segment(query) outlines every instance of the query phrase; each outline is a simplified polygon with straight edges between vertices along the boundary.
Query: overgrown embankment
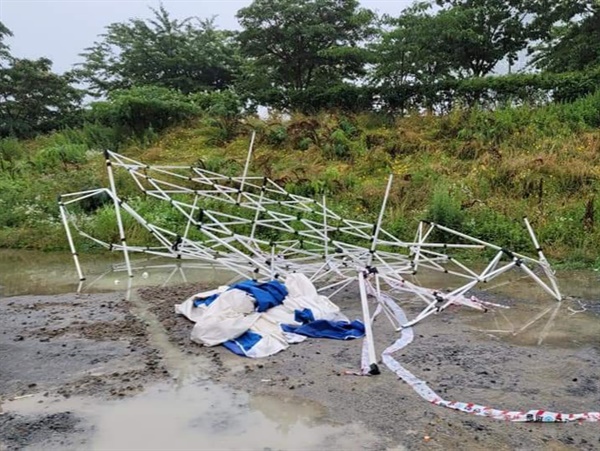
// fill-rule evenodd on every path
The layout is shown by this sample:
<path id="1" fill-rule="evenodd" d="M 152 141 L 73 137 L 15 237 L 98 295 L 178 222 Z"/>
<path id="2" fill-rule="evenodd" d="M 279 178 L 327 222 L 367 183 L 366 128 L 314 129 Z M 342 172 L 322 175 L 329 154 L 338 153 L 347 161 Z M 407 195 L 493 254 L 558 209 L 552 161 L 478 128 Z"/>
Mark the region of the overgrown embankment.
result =
<path id="1" fill-rule="evenodd" d="M 169 128 L 161 133 L 146 130 L 126 139 L 117 139 L 109 129 L 89 124 L 78 130 L 69 130 L 25 142 L 8 139 L 0 141 L 0 246 L 49 250 L 64 249 L 68 246 L 58 217 L 57 194 L 107 185 L 101 148 L 110 145 L 126 155 L 149 163 L 198 164 L 207 169 L 232 174 L 241 174 L 252 129 L 258 131 L 251 172 L 272 178 L 292 192 L 318 198 L 326 193 L 329 205 L 345 217 L 375 219 L 389 173 L 396 174 L 384 226 L 399 236 L 410 240 L 419 219 L 427 218 L 515 250 L 533 250 L 521 219 L 526 214 L 531 220 L 548 255 L 556 261 L 596 265 L 600 262 L 597 188 L 600 176 L 600 93 L 569 104 L 555 104 L 538 108 L 522 107 L 501 108 L 494 111 L 458 110 L 446 116 L 410 116 L 394 120 L 373 113 L 354 116 L 329 114 L 260 120 L 253 117 L 235 118 L 212 115 L 188 119 L 186 124 Z M 88 203 L 78 213 L 82 227 L 108 242 L 118 238 L 111 207 Z M 168 205 L 156 206 L 136 192 L 125 176 L 117 180 L 130 202 L 159 224 L 179 227 L 178 218 Z M 126 222 L 127 234 L 133 241 L 145 238 L 142 229 L 133 222 Z"/>

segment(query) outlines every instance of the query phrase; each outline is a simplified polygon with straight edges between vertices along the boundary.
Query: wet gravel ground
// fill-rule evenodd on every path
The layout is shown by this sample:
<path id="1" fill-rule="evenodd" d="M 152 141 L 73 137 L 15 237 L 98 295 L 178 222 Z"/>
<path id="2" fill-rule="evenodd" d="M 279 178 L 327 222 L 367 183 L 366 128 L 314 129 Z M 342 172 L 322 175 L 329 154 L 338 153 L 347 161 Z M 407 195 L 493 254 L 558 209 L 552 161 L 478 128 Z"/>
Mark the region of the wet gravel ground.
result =
<path id="1" fill-rule="evenodd" d="M 349 376 L 344 373 L 359 370 L 361 341 L 345 342 L 330 340 L 309 339 L 277 355 L 260 360 L 240 359 L 221 347 L 206 348 L 190 342 L 191 322 L 173 314 L 173 304 L 207 287 L 198 285 L 159 289 L 145 288 L 139 293 L 160 320 L 173 343 L 189 353 L 209 356 L 212 362 L 212 378 L 251 393 L 308 399 L 326 406 L 329 420 L 341 423 L 361 422 L 380 436 L 384 447 L 406 447 L 410 449 L 600 449 L 600 427 L 598 423 L 578 424 L 515 424 L 477 417 L 431 405 L 419 397 L 412 389 L 381 365 L 382 374 L 374 377 Z M 510 410 L 544 409 L 565 412 L 597 411 L 600 407 L 600 316 L 598 343 L 586 343 L 576 349 L 511 345 L 486 335 L 474 333 L 464 322 L 464 315 L 479 315 L 460 308 L 451 308 L 440 315 L 432 317 L 416 326 L 414 342 L 395 356 L 406 368 L 425 381 L 443 397 L 451 400 L 477 403 Z M 398 337 L 382 314 L 375 324 L 375 336 L 379 353 Z M 348 292 L 334 300 L 350 319 L 361 317 L 358 293 Z M 417 311 L 409 305 L 405 307 L 409 316 Z M 488 295 L 490 301 L 500 301 Z"/>
<path id="2" fill-rule="evenodd" d="M 119 293 L 85 295 L 23 296 L 1 299 L 0 308 L 0 401 L 13 399 L 39 393 L 49 396 L 59 395 L 66 398 L 77 395 L 94 396 L 104 399 L 117 399 L 141 392 L 147 384 L 167 376 L 168 372 L 163 365 L 158 351 L 149 347 L 144 323 L 130 313 L 128 304 Z M 84 433 L 76 427 L 79 420 L 73 412 L 66 412 L 49 415 L 27 416 L 2 413 L 0 407 L 0 450 L 22 449 L 24 445 L 35 445 L 43 449 L 77 449 L 78 437 L 74 442 L 73 436 Z"/>
<path id="3" fill-rule="evenodd" d="M 10 413 L 0 415 L 0 428 L 2 444 L 0 444 L 0 449 L 13 450 L 21 449 L 25 446 L 47 450 L 76 449 L 86 444 L 86 430 L 81 424 L 81 420 L 71 412 L 62 412 L 48 415 L 26 416 Z"/>
<path id="4" fill-rule="evenodd" d="M 359 370 L 361 340 L 346 342 L 310 339 L 275 356 L 258 360 L 243 359 L 220 347 L 208 348 L 192 343 L 189 338 L 192 324 L 184 318 L 175 315 L 173 306 L 195 293 L 211 287 L 190 284 L 176 287 L 139 289 L 139 298 L 157 321 L 161 331 L 185 359 L 204 358 L 208 363 L 203 370 L 211 380 L 254 394 L 306 400 L 321 405 L 326 412 L 324 421 L 340 424 L 359 422 L 381 437 L 377 449 L 600 449 L 600 427 L 599 423 L 579 424 L 512 424 L 468 415 L 428 404 L 383 366 L 381 375 L 373 377 L 348 376 L 344 372 Z M 143 320 L 138 307 L 122 299 L 122 294 L 25 296 L 3 299 L 0 303 L 0 393 L 3 401 L 35 393 L 66 397 L 82 395 L 106 400 L 134 396 L 152 383 L 173 376 L 165 354 L 152 344 L 146 316 Z M 522 346 L 507 343 L 489 335 L 473 332 L 464 319 L 479 314 L 452 308 L 419 324 L 415 329 L 415 341 L 395 357 L 417 376 L 427 381 L 441 396 L 458 401 L 474 402 L 512 410 L 543 408 L 549 410 L 580 412 L 600 409 L 600 329 L 598 342 L 588 342 L 576 347 Z M 70 411 L 25 415 L 0 411 L 0 450 L 15 450 L 30 446 L 36 449 L 83 449 L 94 426 Z M 398 337 L 383 316 L 376 321 L 375 335 L 378 353 Z M 333 299 L 351 319 L 361 317 L 358 294 L 350 291 Z M 595 315 L 600 303 L 587 300 L 588 314 Z M 406 308 L 410 316 L 415 310 L 408 304 Z"/>

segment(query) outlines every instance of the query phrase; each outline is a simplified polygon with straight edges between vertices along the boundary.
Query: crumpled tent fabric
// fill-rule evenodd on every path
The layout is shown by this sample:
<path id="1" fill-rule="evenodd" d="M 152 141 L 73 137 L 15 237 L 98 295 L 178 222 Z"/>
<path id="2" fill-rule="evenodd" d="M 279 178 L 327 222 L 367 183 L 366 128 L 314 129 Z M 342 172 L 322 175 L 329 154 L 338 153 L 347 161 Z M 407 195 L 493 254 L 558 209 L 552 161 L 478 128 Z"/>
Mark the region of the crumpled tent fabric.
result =
<path id="1" fill-rule="evenodd" d="M 288 295 L 288 291 L 282 283 L 276 280 L 265 283 L 259 283 L 252 280 L 248 280 L 232 286 L 233 289 L 238 289 L 245 292 L 254 297 L 257 307 L 257 311 L 262 313 L 272 308 L 282 304 L 284 299 Z"/>
<path id="2" fill-rule="evenodd" d="M 363 337 L 365 333 L 365 328 L 363 322 L 356 320 L 351 322 L 343 321 L 335 321 L 315 320 L 299 326 L 295 326 L 284 324 L 281 326 L 284 331 L 309 337 L 320 338 L 326 338 L 344 340 Z"/>
<path id="3" fill-rule="evenodd" d="M 252 280 L 248 280 L 231 286 L 228 290 L 237 289 L 246 292 L 254 298 L 258 312 L 263 312 L 282 303 L 288 292 L 285 286 L 280 282 L 276 280 L 264 283 L 259 283 Z M 196 295 L 193 304 L 196 307 L 203 305 L 209 306 L 217 299 L 220 293 L 215 293 L 211 294 L 203 293 Z"/>
<path id="4" fill-rule="evenodd" d="M 360 337 L 362 323 L 358 321 L 349 322 L 336 305 L 326 297 L 318 294 L 315 287 L 305 275 L 299 273 L 288 275 L 284 285 L 276 281 L 261 285 L 251 281 L 198 294 L 175 306 L 176 313 L 183 315 L 195 323 L 191 333 L 191 341 L 208 346 L 213 346 L 221 344 L 237 354 L 255 358 L 269 356 L 286 349 L 290 344 L 303 341 L 308 336 L 344 339 Z M 212 299 L 210 302 L 196 302 L 200 300 Z M 287 296 L 281 297 L 284 292 Z"/>

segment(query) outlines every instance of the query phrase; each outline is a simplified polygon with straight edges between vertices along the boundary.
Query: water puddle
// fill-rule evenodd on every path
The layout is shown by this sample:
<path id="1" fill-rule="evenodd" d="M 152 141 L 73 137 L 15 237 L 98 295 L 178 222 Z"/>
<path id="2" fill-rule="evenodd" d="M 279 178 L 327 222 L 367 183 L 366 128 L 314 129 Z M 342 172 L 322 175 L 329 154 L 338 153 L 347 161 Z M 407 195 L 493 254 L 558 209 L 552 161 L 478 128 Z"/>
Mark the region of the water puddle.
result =
<path id="1" fill-rule="evenodd" d="M 192 282 L 202 282 L 217 286 L 228 282 L 235 275 L 221 267 L 197 262 L 176 261 L 172 259 L 137 256 L 133 256 L 131 261 L 135 277 L 129 278 L 125 270 L 120 253 L 81 254 L 80 259 L 86 279 L 80 286 L 71 254 L 64 253 L 45 253 L 37 251 L 9 250 L 0 250 L 0 298 L 21 295 L 52 295 L 80 291 L 89 293 L 115 291 L 123 291 L 144 286 L 164 286 Z"/>
<path id="2" fill-rule="evenodd" d="M 506 310 L 498 308 L 484 314 L 470 313 L 464 314 L 464 321 L 476 331 L 483 333 L 488 336 L 497 338 L 512 344 L 530 346 L 546 346 L 558 348 L 578 348 L 584 345 L 591 345 L 600 348 L 600 316 L 585 309 L 585 304 L 568 299 L 561 302 L 549 301 L 545 303 L 523 303 Z"/>
<path id="3" fill-rule="evenodd" d="M 210 361 L 206 357 L 187 354 L 171 342 L 164 328 L 146 303 L 137 296 L 134 288 L 145 285 L 164 285 L 195 281 L 217 285 L 225 283 L 232 275 L 220 269 L 162 260 L 138 260 L 133 263 L 138 268 L 133 279 L 127 278 L 119 260 L 104 256 L 84 265 L 89 278 L 81 291 L 88 292 L 123 290 L 126 298 L 131 302 L 131 311 L 146 324 L 151 348 L 158 349 L 172 379 L 146 388 L 143 393 L 130 398 L 111 401 L 85 397 L 47 397 L 37 394 L 6 402 L 0 407 L 0 411 L 38 416 L 70 411 L 83 420 L 86 433 L 84 448 L 105 450 L 140 449 L 355 449 L 372 448 L 379 440 L 362 426 L 355 424 L 337 425 L 324 422 L 326 411 L 322 406 L 294 397 L 255 396 L 212 383 L 207 377 Z M 72 261 L 68 255 L 30 253 L 30 257 L 5 252 L 1 254 L 4 295 L 31 293 L 44 294 L 74 290 Z"/>
<path id="4" fill-rule="evenodd" d="M 150 347 L 160 352 L 172 380 L 148 387 L 144 392 L 131 398 L 111 401 L 85 397 L 53 398 L 39 394 L 3 403 L 3 411 L 29 415 L 42 415 L 70 411 L 85 420 L 87 436 L 85 446 L 91 449 L 369 449 L 381 446 L 381 441 L 360 424 L 333 424 L 325 422 L 328 413 L 322 406 L 294 397 L 257 396 L 218 385 L 206 379 L 210 362 L 206 357 L 190 355 L 171 342 L 164 328 L 147 304 L 136 297 L 135 288 L 152 285 L 166 285 L 195 282 L 216 286 L 228 283 L 234 277 L 229 271 L 195 262 L 176 262 L 164 259 L 137 258 L 133 260 L 136 277 L 129 279 L 122 265 L 121 254 L 84 255 L 81 260 L 88 280 L 79 287 L 71 255 L 18 251 L 0 251 L 0 297 L 28 294 L 57 294 L 80 290 L 84 292 L 124 291 L 131 304 L 132 313 L 144 321 L 148 328 Z M 597 273 L 580 271 L 558 273 L 560 289 L 568 298 L 558 304 L 529 279 L 514 275 L 495 280 L 482 290 L 493 302 L 506 303 L 510 308 L 495 308 L 485 314 L 461 307 L 459 316 L 463 323 L 479 337 L 489 337 L 520 345 L 577 348 L 587 345 L 600 346 L 600 286 Z M 440 273 L 423 273 L 414 281 L 433 288 L 446 288 L 456 281 Z M 231 359 L 241 366 L 245 361 Z"/>
<path id="5" fill-rule="evenodd" d="M 480 286 L 475 294 L 482 298 L 510 308 L 494 308 L 484 314 L 467 308 L 462 308 L 459 317 L 475 331 L 516 345 L 548 346 L 563 348 L 576 348 L 582 345 L 592 345 L 600 347 L 600 277 L 595 271 L 562 271 L 557 274 L 559 286 L 564 298 L 563 302 L 557 302 L 530 278 L 514 271 Z M 460 286 L 465 282 L 459 278 L 429 271 L 422 271 L 411 280 L 428 287 L 443 290 L 449 287 Z"/>
<path id="6" fill-rule="evenodd" d="M 363 449 L 373 447 L 377 442 L 377 438 L 358 424 L 336 425 L 322 423 L 323 411 L 320 407 L 296 398 L 281 399 L 263 396 L 251 396 L 245 393 L 224 388 L 205 381 L 198 381 L 178 387 L 172 384 L 162 384 L 151 387 L 142 394 L 125 400 L 115 401 L 100 401 L 88 398 L 51 399 L 38 395 L 5 403 L 4 411 L 22 414 L 47 414 L 70 411 L 94 425 L 89 440 L 89 448 L 108 450 L 139 449 L 257 449 Z"/>

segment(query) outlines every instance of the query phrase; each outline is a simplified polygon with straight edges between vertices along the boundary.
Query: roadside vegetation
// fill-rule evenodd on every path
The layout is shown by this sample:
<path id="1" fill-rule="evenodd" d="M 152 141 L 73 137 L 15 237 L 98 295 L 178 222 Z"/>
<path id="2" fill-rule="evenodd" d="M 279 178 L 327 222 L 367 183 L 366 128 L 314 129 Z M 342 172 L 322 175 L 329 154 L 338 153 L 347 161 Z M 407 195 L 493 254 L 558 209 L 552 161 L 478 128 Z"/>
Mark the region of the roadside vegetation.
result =
<path id="1" fill-rule="evenodd" d="M 252 130 L 257 132 L 252 172 L 274 179 L 291 192 L 319 199 L 326 194 L 329 205 L 346 217 L 375 219 L 390 172 L 396 176 L 384 226 L 402 238 L 411 239 L 419 219 L 430 219 L 517 251 L 533 251 L 521 217 L 528 215 L 548 256 L 566 265 L 600 266 L 599 186 L 600 176 L 600 30 L 600 7 L 594 1 L 545 1 L 443 0 L 435 6 L 419 2 L 395 18 L 381 18 L 350 0 L 313 0 L 300 3 L 289 0 L 257 0 L 237 13 L 242 32 L 218 30 L 211 21 L 175 20 L 161 6 L 150 20 L 137 19 L 109 26 L 96 44 L 83 52 L 83 63 L 64 75 L 51 73 L 51 61 L 13 58 L 6 43 L 11 30 L 0 24 L 0 247 L 58 250 L 67 248 L 56 202 L 58 194 L 107 185 L 102 149 L 111 149 L 148 163 L 191 164 L 230 174 L 241 174 Z M 117 239 L 112 208 L 92 201 L 77 209 L 79 225 L 106 241 Z M 177 228 L 179 219 L 169 207 L 144 198 L 124 176 L 117 180 L 130 202 L 157 223 Z M 513 67 L 519 52 L 530 49 L 530 71 L 492 76 L 498 66 Z M 127 222 L 128 236 L 142 242 L 146 235 L 134 222 Z M 258 106 L 269 107 L 270 114 L 262 119 L 255 113 Z M 96 100 L 84 103 L 85 95 L 98 95 Z"/>

